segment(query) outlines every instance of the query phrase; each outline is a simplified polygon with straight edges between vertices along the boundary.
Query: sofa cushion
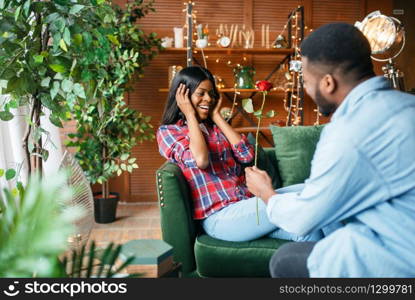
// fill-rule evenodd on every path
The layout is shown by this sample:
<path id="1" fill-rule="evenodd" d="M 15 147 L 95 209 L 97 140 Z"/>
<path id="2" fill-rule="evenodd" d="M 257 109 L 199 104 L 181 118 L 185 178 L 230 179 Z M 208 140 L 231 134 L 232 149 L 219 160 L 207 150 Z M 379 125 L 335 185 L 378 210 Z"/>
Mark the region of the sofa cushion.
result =
<path id="1" fill-rule="evenodd" d="M 270 159 L 270 155 L 267 155 L 266 151 L 258 144 L 258 163 L 257 167 L 262 170 L 265 170 L 271 178 L 272 180 L 272 184 L 274 189 L 281 187 L 281 181 L 278 170 L 278 167 L 276 163 Z M 255 136 L 251 133 L 249 133 L 247 137 L 249 143 L 255 147 Z M 251 166 L 254 164 L 254 161 L 247 165 Z"/>
<path id="2" fill-rule="evenodd" d="M 289 241 L 269 238 L 262 238 L 257 240 L 246 242 L 230 242 L 216 239 L 204 234 L 196 237 L 195 249 L 195 253 L 197 268 L 199 275 L 203 277 L 270 277 L 269 270 L 269 262 L 271 257 L 280 246 Z"/>
<path id="3" fill-rule="evenodd" d="M 282 127 L 270 125 L 270 128 L 272 133 L 275 146 L 275 151 L 279 173 L 282 182 L 282 186 L 288 186 L 293 184 L 302 183 L 309 177 L 311 168 L 311 163 L 317 143 L 324 125 L 310 126 L 298 126 Z"/>

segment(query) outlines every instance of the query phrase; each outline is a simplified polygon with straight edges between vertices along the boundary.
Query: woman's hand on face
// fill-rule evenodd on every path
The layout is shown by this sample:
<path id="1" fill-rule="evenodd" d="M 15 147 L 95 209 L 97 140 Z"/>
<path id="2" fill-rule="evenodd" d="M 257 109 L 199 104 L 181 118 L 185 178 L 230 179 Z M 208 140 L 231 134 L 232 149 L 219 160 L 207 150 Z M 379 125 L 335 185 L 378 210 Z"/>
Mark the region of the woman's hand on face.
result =
<path id="1" fill-rule="evenodd" d="M 189 97 L 189 91 L 184 84 L 180 84 L 176 92 L 176 101 L 179 108 L 185 116 L 187 118 L 191 115 L 195 115 L 195 110 L 191 101 Z"/>
<path id="2" fill-rule="evenodd" d="M 218 117 L 222 117 L 220 113 L 220 110 L 222 102 L 222 96 L 220 93 L 220 96 L 215 105 L 215 106 L 211 112 L 211 114 L 212 120 L 213 120 Z"/>

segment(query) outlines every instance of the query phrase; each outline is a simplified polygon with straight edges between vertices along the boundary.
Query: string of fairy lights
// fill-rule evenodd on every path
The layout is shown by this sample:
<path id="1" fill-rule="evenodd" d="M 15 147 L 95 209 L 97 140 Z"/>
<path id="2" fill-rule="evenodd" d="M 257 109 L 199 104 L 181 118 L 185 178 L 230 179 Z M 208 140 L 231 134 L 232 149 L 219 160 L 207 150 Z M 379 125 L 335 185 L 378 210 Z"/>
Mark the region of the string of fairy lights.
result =
<path id="1" fill-rule="evenodd" d="M 301 105 L 300 93 L 301 77 L 301 72 L 300 67 L 296 66 L 294 63 L 301 60 L 299 49 L 299 45 L 301 42 L 299 20 L 299 12 L 297 9 L 293 15 L 292 13 L 288 22 L 287 26 L 289 26 L 290 21 L 294 21 L 292 25 L 292 34 L 291 38 L 292 42 L 292 46 L 294 50 L 293 60 L 290 61 L 290 73 L 292 80 L 291 85 L 291 91 L 285 94 L 286 96 L 283 101 L 284 103 L 284 107 L 287 112 L 286 122 L 286 126 L 290 125 L 296 126 L 301 124 L 301 118 L 300 112 L 304 109 Z M 287 101 L 289 96 L 289 102 Z"/>
<path id="2" fill-rule="evenodd" d="M 301 58 L 300 50 L 301 36 L 301 27 L 300 23 L 301 15 L 299 9 L 295 9 L 290 15 L 281 31 L 270 45 L 275 45 L 279 36 L 282 37 L 291 25 L 291 39 L 291 46 L 295 51 L 288 63 L 282 66 L 281 69 L 285 70 L 285 79 L 289 82 L 285 83 L 283 105 L 286 114 L 286 126 L 297 126 L 302 124 L 303 98 L 302 87 Z M 197 25 L 197 11 L 192 9 L 189 15 L 189 5 L 195 6 L 194 1 L 184 2 L 185 21 L 184 30 L 188 31 L 189 22 L 192 22 L 192 46 L 197 38 L 197 33 L 194 29 Z M 225 62 L 225 65 L 233 68 L 243 66 L 247 61 L 247 57 L 243 55 L 239 63 L 233 63 L 230 59 L 221 57 L 215 60 L 216 63 Z M 233 111 L 237 103 L 237 96 L 241 94 L 234 84 L 234 94 L 232 108 L 228 114 L 228 118 L 232 117 Z M 316 115 L 314 125 L 319 125 L 321 115 L 317 108 L 313 110 Z M 210 57 L 204 54 L 203 48 L 199 48 L 201 53 L 204 65 L 207 69 L 207 59 Z M 313 30 L 304 25 L 304 31 L 310 32 Z M 193 50 L 190 46 L 185 49 L 198 53 L 197 50 Z M 188 33 L 184 37 L 186 42 L 189 38 Z M 281 89 L 279 86 L 273 89 Z M 188 61 L 193 59 L 188 57 Z M 208 46 L 212 45 L 208 42 Z M 289 32 L 286 33 L 288 37 Z"/>

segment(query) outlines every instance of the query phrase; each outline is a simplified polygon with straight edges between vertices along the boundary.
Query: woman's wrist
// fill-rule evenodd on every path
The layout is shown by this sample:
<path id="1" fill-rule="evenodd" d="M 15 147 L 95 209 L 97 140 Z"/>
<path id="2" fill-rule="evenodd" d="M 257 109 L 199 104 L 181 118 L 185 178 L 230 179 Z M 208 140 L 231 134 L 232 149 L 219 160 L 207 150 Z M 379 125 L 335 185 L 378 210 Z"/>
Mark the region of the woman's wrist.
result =
<path id="1" fill-rule="evenodd" d="M 194 112 L 185 112 L 187 113 L 183 113 L 187 121 L 191 120 L 192 119 L 197 119 L 196 117 L 196 113 Z"/>
<path id="2" fill-rule="evenodd" d="M 217 122 L 224 121 L 225 121 L 222 116 L 219 112 L 215 112 L 217 113 L 213 113 L 212 116 L 212 121 L 217 124 Z"/>

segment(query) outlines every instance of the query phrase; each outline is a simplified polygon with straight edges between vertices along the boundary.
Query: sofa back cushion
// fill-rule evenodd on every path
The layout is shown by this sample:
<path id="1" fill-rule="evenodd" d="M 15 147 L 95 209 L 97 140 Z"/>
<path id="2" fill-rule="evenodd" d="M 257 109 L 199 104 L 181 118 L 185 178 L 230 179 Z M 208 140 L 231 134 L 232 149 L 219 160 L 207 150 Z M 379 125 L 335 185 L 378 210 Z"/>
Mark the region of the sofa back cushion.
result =
<path id="1" fill-rule="evenodd" d="M 311 168 L 311 163 L 317 143 L 324 125 L 310 126 L 298 126 L 282 127 L 270 125 L 270 128 L 272 133 L 275 146 L 275 152 L 279 173 L 283 187 L 299 183 L 302 183 L 309 177 Z"/>

